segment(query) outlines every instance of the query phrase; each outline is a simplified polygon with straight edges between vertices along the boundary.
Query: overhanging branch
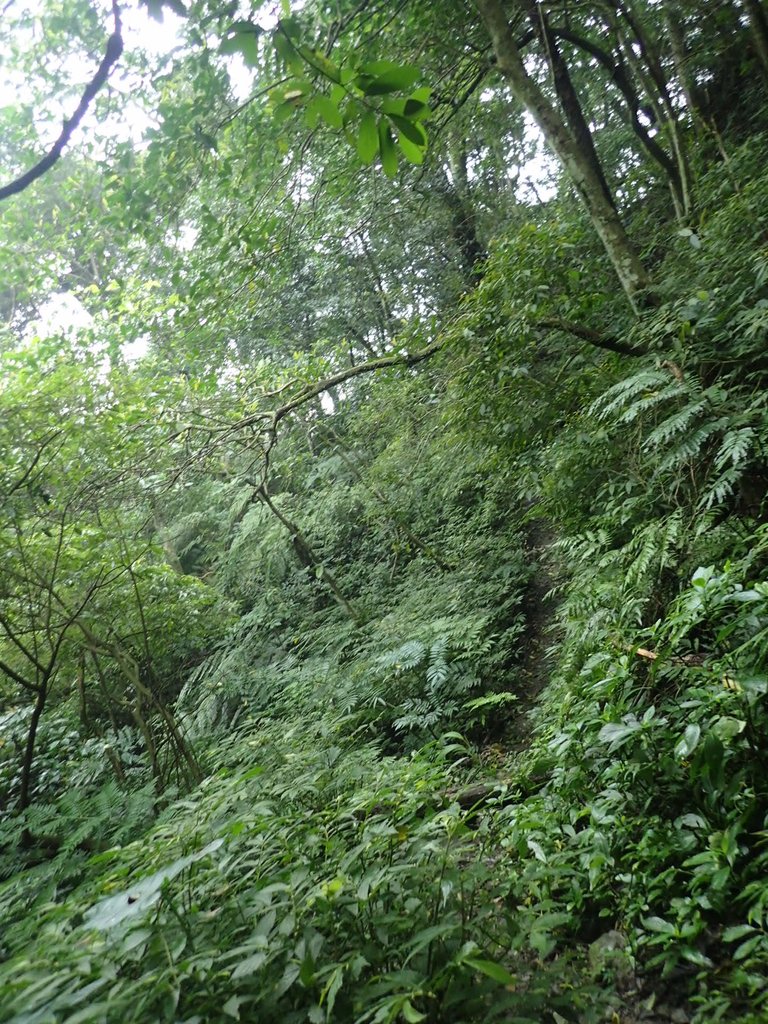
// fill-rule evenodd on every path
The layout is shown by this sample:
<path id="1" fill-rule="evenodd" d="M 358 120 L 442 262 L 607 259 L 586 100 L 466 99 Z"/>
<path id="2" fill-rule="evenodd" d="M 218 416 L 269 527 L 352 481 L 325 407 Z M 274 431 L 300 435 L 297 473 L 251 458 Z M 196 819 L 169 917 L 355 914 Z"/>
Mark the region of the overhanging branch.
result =
<path id="1" fill-rule="evenodd" d="M 583 340 L 596 347 L 619 354 L 637 357 L 648 353 L 642 346 L 633 346 L 613 337 L 604 335 L 595 330 L 560 318 L 551 317 L 536 321 L 533 326 L 557 330 L 570 334 Z"/>
<path id="2" fill-rule="evenodd" d="M 112 7 L 114 22 L 114 30 L 108 39 L 105 54 L 95 74 L 84 90 L 79 104 L 73 115 L 65 121 L 59 136 L 47 154 L 36 164 L 21 176 L 0 189 L 0 201 L 22 191 L 48 171 L 60 158 L 65 147 L 83 118 L 91 102 L 107 80 L 112 69 L 123 52 L 122 30 L 119 4 L 113 0 Z"/>

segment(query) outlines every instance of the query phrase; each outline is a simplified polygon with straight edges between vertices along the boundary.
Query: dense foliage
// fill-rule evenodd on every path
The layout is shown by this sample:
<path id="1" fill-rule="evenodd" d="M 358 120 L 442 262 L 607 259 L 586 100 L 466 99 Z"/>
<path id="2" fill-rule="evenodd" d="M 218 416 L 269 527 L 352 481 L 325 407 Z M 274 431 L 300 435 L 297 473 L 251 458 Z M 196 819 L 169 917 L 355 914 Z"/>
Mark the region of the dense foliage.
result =
<path id="1" fill-rule="evenodd" d="M 249 1021 L 371 1023 L 765 1021 L 768 1011 L 768 17 L 761 0 L 622 0 L 595 5 L 516 0 L 272 4 L 164 1 L 12 3 L 0 21 L 4 101 L 0 137 L 0 1021 L 20 1024 Z"/>

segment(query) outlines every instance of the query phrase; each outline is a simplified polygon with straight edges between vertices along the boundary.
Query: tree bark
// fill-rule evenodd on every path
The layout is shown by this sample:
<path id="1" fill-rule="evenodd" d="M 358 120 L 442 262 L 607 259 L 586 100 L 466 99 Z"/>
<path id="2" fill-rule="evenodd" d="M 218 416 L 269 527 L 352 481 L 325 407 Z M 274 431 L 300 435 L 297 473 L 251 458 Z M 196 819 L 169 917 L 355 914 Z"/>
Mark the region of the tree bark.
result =
<path id="1" fill-rule="evenodd" d="M 549 22 L 541 5 L 533 0 L 521 0 L 533 32 L 539 39 L 551 70 L 554 87 L 567 123 L 577 145 L 592 166 L 595 176 L 599 181 L 606 200 L 615 208 L 614 198 L 606 178 L 595 147 L 594 141 L 566 62 L 557 44 L 557 40 L 550 27 Z"/>
<path id="2" fill-rule="evenodd" d="M 479 238 L 477 221 L 470 191 L 465 140 L 454 135 L 449 141 L 448 152 L 448 163 L 450 171 L 450 179 L 445 175 L 444 199 L 450 213 L 454 238 L 461 255 L 466 282 L 473 288 L 479 284 L 483 276 L 482 266 L 488 256 Z"/>
<path id="3" fill-rule="evenodd" d="M 622 116 L 626 116 L 630 126 L 640 143 L 665 173 L 671 192 L 676 211 L 680 217 L 685 206 L 684 189 L 676 161 L 664 149 L 644 125 L 640 119 L 640 113 L 654 113 L 654 125 L 657 121 L 655 111 L 650 111 L 644 108 L 627 68 L 624 58 L 619 49 L 610 53 L 595 44 L 590 40 L 570 30 L 557 28 L 551 31 L 557 38 L 569 42 L 594 58 L 601 65 L 623 97 L 626 109 Z"/>
<path id="4" fill-rule="evenodd" d="M 112 69 L 119 59 L 123 50 L 122 30 L 120 9 L 117 2 L 113 0 L 112 8 L 114 21 L 114 30 L 107 41 L 105 54 L 96 72 L 85 88 L 77 108 L 72 116 L 65 121 L 59 136 L 47 154 L 25 173 L 0 189 L 0 201 L 19 193 L 47 172 L 60 158 L 71 137 L 83 118 L 96 95 L 108 79 Z"/>
<path id="5" fill-rule="evenodd" d="M 687 155 L 669 85 L 656 42 L 645 30 L 640 20 L 633 11 L 630 3 L 620 0 L 614 6 L 617 17 L 614 27 L 623 46 L 628 63 L 634 67 L 651 104 L 657 113 L 660 128 L 666 136 L 678 168 L 679 180 L 672 192 L 679 220 L 684 223 L 691 211 L 690 184 L 690 170 Z M 622 20 L 632 33 L 629 38 L 623 35 L 620 27 Z"/>
<path id="6" fill-rule="evenodd" d="M 748 15 L 750 31 L 755 48 L 762 70 L 764 78 L 768 79 L 768 18 L 760 0 L 744 0 L 744 7 Z"/>
<path id="7" fill-rule="evenodd" d="M 48 679 L 44 678 L 40 683 L 29 726 L 22 765 L 19 807 L 20 811 L 26 810 L 31 802 L 31 782 L 35 745 L 38 727 L 46 703 L 48 691 Z"/>
<path id="8" fill-rule="evenodd" d="M 689 73 L 689 57 L 687 44 L 681 24 L 679 11 L 665 4 L 662 10 L 662 14 L 669 41 L 677 78 L 692 119 L 695 123 L 697 117 L 704 118 L 703 106 L 698 90 Z"/>
<path id="9" fill-rule="evenodd" d="M 587 209 L 592 223 L 601 241 L 630 304 L 635 312 L 650 304 L 651 280 L 632 243 L 615 209 L 606 197 L 600 180 L 589 158 L 536 82 L 527 72 L 500 0 L 474 0 L 489 34 L 497 60 L 497 65 L 516 98 L 535 120 L 549 145 L 560 160 Z"/>

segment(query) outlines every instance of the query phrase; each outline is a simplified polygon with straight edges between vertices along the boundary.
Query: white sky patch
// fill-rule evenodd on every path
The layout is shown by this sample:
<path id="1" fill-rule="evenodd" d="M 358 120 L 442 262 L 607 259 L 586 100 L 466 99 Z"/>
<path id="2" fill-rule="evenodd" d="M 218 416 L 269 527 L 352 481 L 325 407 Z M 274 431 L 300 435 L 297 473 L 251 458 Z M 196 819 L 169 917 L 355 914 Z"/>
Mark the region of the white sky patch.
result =
<path id="1" fill-rule="evenodd" d="M 156 20 L 149 15 L 146 9 L 130 9 L 123 12 L 123 35 L 126 50 L 140 49 L 157 56 L 168 53 L 182 42 L 184 20 L 173 12 L 169 7 L 164 7 L 162 20 Z"/>
<path id="2" fill-rule="evenodd" d="M 58 292 L 50 295 L 40 308 L 40 315 L 38 319 L 29 324 L 26 331 L 27 337 L 35 337 L 47 338 L 58 335 L 73 336 L 79 331 L 93 326 L 93 320 L 91 316 L 76 296 L 68 292 Z"/>
<path id="3" fill-rule="evenodd" d="M 520 166 L 517 196 L 522 202 L 545 202 L 553 198 L 557 192 L 556 181 L 558 170 L 558 163 L 546 150 L 543 134 L 531 116 L 525 112 L 524 117 L 524 143 L 535 151 L 533 157 Z"/>
<path id="4" fill-rule="evenodd" d="M 94 319 L 75 295 L 69 292 L 58 292 L 51 294 L 41 307 L 39 318 L 28 325 L 24 335 L 28 341 L 35 337 L 43 339 L 58 337 L 74 338 L 79 331 L 94 328 Z M 134 362 L 146 356 L 149 346 L 149 335 L 145 335 L 121 346 L 121 353 L 126 362 Z M 98 353 L 105 351 L 105 347 L 97 342 L 92 350 Z"/>
<path id="5" fill-rule="evenodd" d="M 178 250 L 184 252 L 189 252 L 194 248 L 199 234 L 199 228 L 189 223 L 183 223 L 175 230 L 166 234 L 166 240 Z"/>
<path id="6" fill-rule="evenodd" d="M 145 335 L 129 343 L 125 344 L 121 347 L 121 356 L 128 362 L 135 362 L 147 355 L 149 344 L 149 337 Z"/>

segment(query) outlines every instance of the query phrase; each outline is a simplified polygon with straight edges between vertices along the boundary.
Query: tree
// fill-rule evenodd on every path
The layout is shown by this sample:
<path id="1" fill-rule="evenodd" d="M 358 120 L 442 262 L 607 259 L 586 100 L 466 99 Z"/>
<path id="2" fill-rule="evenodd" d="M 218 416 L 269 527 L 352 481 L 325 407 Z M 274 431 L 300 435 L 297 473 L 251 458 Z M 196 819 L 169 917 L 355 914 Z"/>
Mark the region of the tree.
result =
<path id="1" fill-rule="evenodd" d="M 486 26 L 496 55 L 499 71 L 509 83 L 514 96 L 534 118 L 552 149 L 557 154 L 588 211 L 592 223 L 606 251 L 630 303 L 638 311 L 648 300 L 651 279 L 639 257 L 608 194 L 604 179 L 598 168 L 588 131 L 573 109 L 571 126 L 565 123 L 526 67 L 507 16 L 500 0 L 477 0 L 477 7 Z M 557 63 L 562 82 L 562 62 Z M 568 88 L 567 95 L 572 103 L 572 92 Z M 574 134 L 574 124 L 579 134 Z"/>

